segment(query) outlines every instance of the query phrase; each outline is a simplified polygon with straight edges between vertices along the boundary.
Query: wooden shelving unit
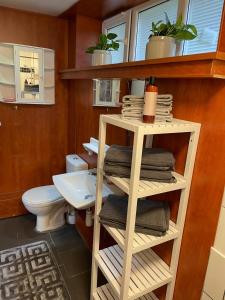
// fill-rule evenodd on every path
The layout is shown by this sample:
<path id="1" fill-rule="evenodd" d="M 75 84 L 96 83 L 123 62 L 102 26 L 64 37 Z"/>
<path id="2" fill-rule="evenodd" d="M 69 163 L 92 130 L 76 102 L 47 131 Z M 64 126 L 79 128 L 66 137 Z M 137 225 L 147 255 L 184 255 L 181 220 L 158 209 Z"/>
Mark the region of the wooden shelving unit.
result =
<path id="1" fill-rule="evenodd" d="M 100 119 L 98 167 L 97 174 L 97 197 L 95 209 L 94 236 L 92 270 L 92 280 L 91 299 L 100 300 L 104 300 L 108 299 L 113 300 L 132 300 L 136 299 L 145 300 L 156 300 L 157 298 L 152 292 L 163 285 L 167 285 L 166 300 L 172 300 L 178 262 L 183 229 L 185 218 L 194 163 L 199 135 L 200 128 L 200 124 L 191 122 L 174 119 L 172 123 L 163 123 L 145 124 L 139 121 L 124 120 L 118 115 L 102 115 Z M 131 179 L 119 178 L 110 175 L 109 179 L 117 186 L 129 195 L 126 230 L 121 230 L 108 226 L 104 226 L 109 233 L 114 239 L 117 244 L 99 251 L 100 233 L 100 228 L 99 215 L 102 204 L 102 195 L 103 173 L 106 133 L 107 124 L 109 124 L 129 130 L 134 132 L 133 153 L 132 158 L 131 175 Z M 139 180 L 144 136 L 157 134 L 182 133 L 190 133 L 189 142 L 184 174 L 173 173 L 177 180 L 177 183 L 161 183 Z M 135 224 L 137 203 L 137 199 L 141 197 L 154 195 L 175 190 L 181 190 L 180 201 L 176 223 L 170 221 L 169 229 L 164 236 L 158 237 L 134 232 Z M 166 242 L 170 240 L 174 240 L 170 266 L 150 248 Z M 98 267 L 108 280 L 107 284 L 97 288 L 97 277 Z"/>
<path id="2" fill-rule="evenodd" d="M 221 52 L 211 52 L 213 53 L 198 54 L 165 58 L 123 63 L 88 67 L 89 68 L 70 69 L 62 70 L 60 73 L 62 79 L 84 79 L 107 78 L 145 78 L 151 76 L 155 76 L 159 78 L 218 78 L 225 79 L 225 53 Z"/>

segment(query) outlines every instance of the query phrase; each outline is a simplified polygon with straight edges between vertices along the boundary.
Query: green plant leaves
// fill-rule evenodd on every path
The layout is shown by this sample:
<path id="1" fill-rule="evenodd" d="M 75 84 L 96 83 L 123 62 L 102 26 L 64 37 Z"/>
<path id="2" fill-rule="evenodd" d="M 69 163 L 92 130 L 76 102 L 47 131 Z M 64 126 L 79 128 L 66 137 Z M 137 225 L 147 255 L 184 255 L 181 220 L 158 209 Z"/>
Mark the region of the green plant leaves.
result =
<path id="1" fill-rule="evenodd" d="M 85 52 L 90 54 L 94 54 L 93 53 L 96 48 L 94 47 L 91 47 L 87 48 Z"/>
<path id="2" fill-rule="evenodd" d="M 169 25 L 171 25 L 171 23 L 169 19 L 168 14 L 165 12 L 164 12 L 166 20 L 166 23 Z"/>
<path id="3" fill-rule="evenodd" d="M 98 43 L 94 46 L 87 48 L 85 52 L 88 53 L 93 54 L 94 50 L 110 50 L 108 51 L 114 50 L 118 50 L 120 45 L 119 43 L 123 41 L 115 40 L 116 37 L 117 39 L 117 34 L 113 33 L 110 33 L 106 35 L 104 34 L 100 34 L 98 41 Z"/>
<path id="4" fill-rule="evenodd" d="M 151 33 L 149 37 L 149 38 L 153 36 L 168 36 L 172 37 L 178 41 L 185 40 L 191 40 L 197 37 L 197 30 L 195 26 L 191 24 L 184 24 L 182 15 L 180 15 L 175 23 L 171 23 L 168 16 L 166 12 L 164 13 L 165 15 L 166 23 L 161 22 L 163 21 L 159 21 L 156 23 L 152 22 L 152 26 Z"/>
<path id="5" fill-rule="evenodd" d="M 175 39 L 179 41 L 184 40 L 192 40 L 197 36 L 195 35 L 189 31 L 187 30 L 183 30 L 178 32 L 177 32 L 175 36 L 174 37 Z"/>
<path id="6" fill-rule="evenodd" d="M 113 33 L 109 33 L 107 36 L 108 39 L 111 40 L 115 39 L 117 36 L 117 34 Z"/>

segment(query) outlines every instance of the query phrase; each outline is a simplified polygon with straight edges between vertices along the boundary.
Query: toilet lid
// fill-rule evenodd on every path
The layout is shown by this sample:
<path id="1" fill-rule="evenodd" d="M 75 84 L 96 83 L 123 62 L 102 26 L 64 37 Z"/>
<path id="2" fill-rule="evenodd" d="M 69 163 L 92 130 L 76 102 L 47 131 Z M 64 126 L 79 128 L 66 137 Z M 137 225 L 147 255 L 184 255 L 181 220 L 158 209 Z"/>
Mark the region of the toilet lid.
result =
<path id="1" fill-rule="evenodd" d="M 29 205 L 40 205 L 49 204 L 53 202 L 56 202 L 63 199 L 62 195 L 60 194 L 54 185 L 50 185 L 46 186 L 42 186 L 34 188 L 31 189 L 25 192 L 22 197 L 23 202 Z"/>

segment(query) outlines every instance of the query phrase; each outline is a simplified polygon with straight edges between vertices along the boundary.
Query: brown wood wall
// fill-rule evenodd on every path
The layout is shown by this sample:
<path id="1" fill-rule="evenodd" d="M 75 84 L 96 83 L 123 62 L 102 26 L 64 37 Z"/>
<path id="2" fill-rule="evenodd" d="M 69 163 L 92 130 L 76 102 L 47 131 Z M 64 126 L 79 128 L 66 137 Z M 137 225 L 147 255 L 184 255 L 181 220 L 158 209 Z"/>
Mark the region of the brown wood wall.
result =
<path id="1" fill-rule="evenodd" d="M 174 95 L 174 107 L 173 112 L 175 117 L 200 123 L 202 124 L 190 194 L 183 237 L 176 284 L 174 296 L 174 300 L 199 300 L 205 276 L 210 248 L 213 244 L 222 197 L 225 178 L 224 166 L 225 164 L 225 159 L 224 155 L 225 151 L 225 111 L 224 106 L 225 88 L 225 84 L 224 80 L 216 79 L 181 79 L 177 80 L 169 79 L 159 80 L 159 93 L 170 93 Z M 172 137 L 169 142 L 173 145 L 179 143 L 179 139 L 174 140 Z M 178 161 L 177 169 L 182 164 Z"/>
<path id="2" fill-rule="evenodd" d="M 92 107 L 93 98 L 92 97 L 92 80 L 71 80 L 69 83 L 69 151 L 72 152 L 80 153 L 84 151 L 82 143 L 89 141 L 91 136 L 98 138 L 98 129 L 99 115 L 109 113 L 118 113 L 121 109 L 116 108 Z M 91 55 L 85 53 L 85 49 L 96 42 L 101 31 L 101 21 L 93 18 L 80 15 L 78 15 L 72 20 L 70 20 L 70 27 L 69 31 L 72 32 L 72 37 L 69 38 L 69 58 L 71 53 L 73 60 L 70 60 L 70 67 L 83 67 L 91 64 Z M 107 142 L 111 144 L 112 143 L 120 142 L 124 144 L 126 141 L 126 134 L 124 131 L 113 128 L 109 132 Z M 122 82 L 121 87 L 122 92 L 124 95 L 127 91 L 126 82 Z M 74 54 L 74 49 L 76 50 Z"/>
<path id="3" fill-rule="evenodd" d="M 223 80 L 217 79 L 192 79 L 168 80 L 159 80 L 159 93 L 172 93 L 174 96 L 174 116 L 178 118 L 199 122 L 202 124 L 201 132 L 189 202 L 183 238 L 176 285 L 174 295 L 174 300 L 199 300 L 205 276 L 210 248 L 213 244 L 221 202 L 223 187 L 225 180 L 225 174 L 223 169 L 224 163 L 225 142 L 224 138 L 225 128 L 224 120 L 225 114 L 223 102 L 225 95 L 225 84 Z M 98 131 L 98 118 L 100 113 L 106 113 L 106 109 L 92 108 L 92 101 L 91 80 L 71 80 L 69 93 L 71 114 L 74 125 L 69 141 L 71 150 L 82 151 L 81 145 L 84 140 L 88 139 L 90 135 L 97 137 Z M 126 136 L 120 135 L 115 131 L 110 132 L 113 142 L 120 143 L 126 141 Z M 180 157 L 184 156 L 185 150 L 184 143 L 182 143 L 183 150 L 178 154 L 177 169 L 182 169 L 182 163 Z M 171 248 L 171 243 L 160 246 L 162 249 L 157 249 L 164 255 L 169 256 L 166 250 Z M 171 137 L 169 142 L 172 148 L 178 143 L 184 140 L 179 137 L 175 138 Z M 85 55 L 80 49 L 85 47 L 79 42 L 76 47 L 77 51 L 75 56 Z M 80 21 L 80 25 L 76 27 L 76 33 L 82 35 L 82 26 Z M 97 32 L 95 27 L 93 34 L 93 39 L 96 39 Z M 88 59 L 86 55 L 82 60 Z M 79 37 L 79 41 L 82 41 L 82 37 Z"/>
<path id="4" fill-rule="evenodd" d="M 91 80 L 70 81 L 68 91 L 66 81 L 62 81 L 57 78 L 56 97 L 56 105 L 52 107 L 30 106 L 19 106 L 17 111 L 12 105 L 0 104 L 0 120 L 3 124 L 0 128 L 0 216 L 15 215 L 22 212 L 20 197 L 22 192 L 31 187 L 50 183 L 52 175 L 64 171 L 64 156 L 66 152 L 83 152 L 82 145 L 90 136 L 98 137 L 98 122 L 99 114 L 108 112 L 115 113 L 119 109 L 92 108 L 92 89 Z M 224 109 L 225 85 L 224 80 L 216 79 L 192 79 L 168 80 L 159 80 L 159 91 L 174 94 L 174 116 L 202 123 L 201 133 L 190 196 L 183 238 L 176 285 L 175 289 L 174 300 L 199 300 L 206 270 L 210 247 L 213 243 L 221 201 L 225 176 L 224 169 L 224 159 L 225 145 L 224 134 L 225 130 L 224 119 L 225 113 Z M 0 8 L 1 41 L 33 45 L 43 47 L 49 47 L 56 50 L 56 63 L 57 71 L 67 66 L 67 22 L 54 18 Z M 91 42 L 96 40 L 101 29 L 101 25 L 99 20 L 79 15 L 69 21 L 69 66 L 84 66 L 90 63 L 90 58 L 83 51 Z M 125 131 L 110 130 L 108 143 L 125 143 L 127 138 Z M 171 138 L 171 144 L 180 142 Z M 122 92 L 125 93 L 125 85 Z"/>
<path id="5" fill-rule="evenodd" d="M 21 203 L 21 194 L 28 189 L 32 187 L 48 184 L 52 182 L 51 178 L 53 174 L 63 172 L 65 167 L 65 161 L 64 157 L 67 152 L 68 105 L 67 100 L 67 83 L 59 79 L 58 71 L 67 66 L 67 58 L 68 26 L 67 21 L 43 15 L 23 12 L 5 8 L 0 8 L 0 41 L 42 47 L 50 48 L 55 50 L 56 58 L 56 104 L 52 106 L 30 105 L 18 105 L 17 110 L 14 105 L 0 103 L 0 120 L 3 124 L 0 128 L 0 217 L 6 217 L 20 214 L 25 211 Z"/>

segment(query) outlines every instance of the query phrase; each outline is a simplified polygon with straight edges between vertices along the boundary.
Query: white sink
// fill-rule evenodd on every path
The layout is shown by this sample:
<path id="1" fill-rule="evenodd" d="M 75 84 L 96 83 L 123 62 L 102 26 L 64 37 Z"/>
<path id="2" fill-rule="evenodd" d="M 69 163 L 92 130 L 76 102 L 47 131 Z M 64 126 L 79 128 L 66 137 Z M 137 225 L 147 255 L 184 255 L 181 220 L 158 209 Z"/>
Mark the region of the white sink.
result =
<path id="1" fill-rule="evenodd" d="M 56 187 L 68 203 L 69 202 L 75 209 L 86 209 L 94 205 L 96 198 L 96 176 L 91 174 L 90 170 L 86 170 L 84 171 L 80 171 L 69 173 L 62 174 L 53 176 L 53 181 Z M 107 184 L 103 184 L 103 198 L 110 194 L 114 193 Z"/>

